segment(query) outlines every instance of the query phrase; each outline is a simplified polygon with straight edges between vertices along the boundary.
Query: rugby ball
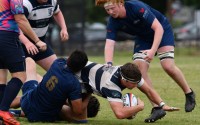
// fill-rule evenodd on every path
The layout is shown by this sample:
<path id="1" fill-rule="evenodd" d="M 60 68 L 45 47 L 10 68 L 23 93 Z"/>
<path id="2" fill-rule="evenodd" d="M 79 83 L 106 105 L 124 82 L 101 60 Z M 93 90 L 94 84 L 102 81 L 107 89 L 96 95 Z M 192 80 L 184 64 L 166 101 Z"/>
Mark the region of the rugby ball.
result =
<path id="1" fill-rule="evenodd" d="M 138 104 L 137 98 L 134 94 L 130 93 L 126 93 L 123 97 L 122 99 L 123 101 L 123 105 L 128 107 L 135 106 Z"/>
<path id="2" fill-rule="evenodd" d="M 122 97 L 123 103 L 123 105 L 126 107 L 136 106 L 138 103 L 137 97 L 133 94 L 131 93 L 127 93 Z M 128 119 L 132 119 L 135 118 L 136 114 L 132 115 L 134 116 L 128 118 Z"/>

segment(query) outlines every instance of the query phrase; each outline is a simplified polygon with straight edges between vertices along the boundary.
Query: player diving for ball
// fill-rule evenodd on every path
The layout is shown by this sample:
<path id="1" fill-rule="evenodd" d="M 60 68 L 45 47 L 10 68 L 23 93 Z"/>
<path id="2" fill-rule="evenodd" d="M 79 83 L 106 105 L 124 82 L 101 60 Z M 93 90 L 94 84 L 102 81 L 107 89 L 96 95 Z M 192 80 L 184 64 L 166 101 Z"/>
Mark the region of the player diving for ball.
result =
<path id="1" fill-rule="evenodd" d="M 85 82 L 86 87 L 85 87 L 87 91 L 92 91 L 93 93 L 103 97 L 107 99 L 113 112 L 118 119 L 123 119 L 128 118 L 136 114 L 144 109 L 144 102 L 142 101 L 138 98 L 138 106 L 128 107 L 123 106 L 122 95 L 122 91 L 127 88 L 128 89 L 138 88 L 141 91 L 153 102 L 159 106 L 153 108 L 152 112 L 154 112 L 147 120 L 150 122 L 154 122 L 159 119 L 160 119 L 166 115 L 165 109 L 167 111 L 172 111 L 179 110 L 179 109 L 174 107 L 170 107 L 164 103 L 164 102 L 155 90 L 148 85 L 142 77 L 141 73 L 137 65 L 133 63 L 127 63 L 122 66 L 116 66 L 108 67 L 102 64 L 92 63 L 94 62 L 88 62 L 86 67 L 83 68 L 80 73 L 77 74 L 82 81 L 84 84 Z M 91 88 L 88 88 L 88 84 L 89 86 Z"/>

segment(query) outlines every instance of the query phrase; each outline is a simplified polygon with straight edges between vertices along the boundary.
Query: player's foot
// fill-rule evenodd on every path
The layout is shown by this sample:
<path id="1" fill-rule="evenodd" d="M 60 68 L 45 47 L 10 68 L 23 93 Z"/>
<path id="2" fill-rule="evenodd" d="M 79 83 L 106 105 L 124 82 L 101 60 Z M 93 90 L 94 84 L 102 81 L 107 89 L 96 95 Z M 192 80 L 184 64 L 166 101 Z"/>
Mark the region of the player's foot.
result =
<path id="1" fill-rule="evenodd" d="M 166 114 L 166 112 L 160 107 L 154 107 L 153 109 L 152 107 L 151 116 L 150 114 L 149 118 L 145 119 L 146 124 L 147 123 L 151 123 L 157 121 L 159 119 L 163 118 Z"/>
<path id="2" fill-rule="evenodd" d="M 2 111 L 0 109 L 0 118 L 3 119 L 4 124 L 7 125 L 20 125 L 20 124 L 13 116 L 10 112 Z"/>
<path id="3" fill-rule="evenodd" d="M 195 93 L 193 91 L 187 94 L 185 94 L 186 98 L 185 109 L 186 112 L 190 112 L 194 109 L 196 104 L 195 97 Z"/>

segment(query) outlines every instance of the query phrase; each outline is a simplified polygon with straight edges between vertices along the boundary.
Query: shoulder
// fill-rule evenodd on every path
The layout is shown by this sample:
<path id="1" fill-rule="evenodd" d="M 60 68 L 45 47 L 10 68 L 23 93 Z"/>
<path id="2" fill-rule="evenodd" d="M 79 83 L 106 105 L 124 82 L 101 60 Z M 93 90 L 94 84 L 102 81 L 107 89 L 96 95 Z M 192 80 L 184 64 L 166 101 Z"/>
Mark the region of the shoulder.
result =
<path id="1" fill-rule="evenodd" d="M 33 6 L 31 2 L 32 1 L 27 0 L 23 0 L 23 6 L 27 8 L 30 13 L 33 8 Z"/>
<path id="2" fill-rule="evenodd" d="M 56 5 L 57 4 L 57 0 L 51 0 L 53 5 Z"/>

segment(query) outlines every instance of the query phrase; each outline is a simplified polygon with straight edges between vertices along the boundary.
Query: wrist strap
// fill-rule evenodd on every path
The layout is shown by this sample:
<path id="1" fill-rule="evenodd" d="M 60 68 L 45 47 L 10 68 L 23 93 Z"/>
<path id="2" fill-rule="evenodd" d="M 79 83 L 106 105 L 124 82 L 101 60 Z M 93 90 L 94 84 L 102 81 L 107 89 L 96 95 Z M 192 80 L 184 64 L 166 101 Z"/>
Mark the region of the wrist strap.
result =
<path id="1" fill-rule="evenodd" d="M 40 39 L 36 41 L 35 44 L 37 44 L 40 40 Z"/>
<path id="2" fill-rule="evenodd" d="M 111 62 L 107 62 L 107 64 L 112 66 L 114 64 Z"/>
<path id="3" fill-rule="evenodd" d="M 159 105 L 159 107 L 163 107 L 165 104 L 162 100 Z"/>

